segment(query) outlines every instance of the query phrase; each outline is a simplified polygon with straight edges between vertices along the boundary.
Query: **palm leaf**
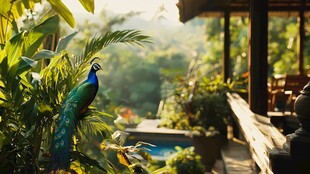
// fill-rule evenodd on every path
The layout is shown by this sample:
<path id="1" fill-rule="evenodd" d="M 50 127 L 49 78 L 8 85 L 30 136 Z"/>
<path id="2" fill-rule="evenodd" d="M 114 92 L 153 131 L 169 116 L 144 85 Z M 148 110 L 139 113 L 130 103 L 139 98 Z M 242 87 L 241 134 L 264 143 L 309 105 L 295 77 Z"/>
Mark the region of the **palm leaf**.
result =
<path id="1" fill-rule="evenodd" d="M 78 136 L 82 138 L 83 139 L 87 139 L 93 135 L 97 135 L 110 136 L 110 135 L 112 131 L 111 127 L 105 123 L 105 118 L 101 116 L 97 115 L 89 115 L 91 116 L 87 116 L 80 120 L 77 131 Z"/>
<path id="2" fill-rule="evenodd" d="M 105 173 L 107 173 L 107 170 L 100 165 L 99 162 L 93 159 L 92 159 L 86 155 L 80 152 L 76 151 L 72 151 L 71 154 L 73 159 L 77 159 L 78 160 L 83 164 L 90 165 L 90 166 L 94 166 L 101 170 Z"/>
<path id="3" fill-rule="evenodd" d="M 109 31 L 103 36 L 98 36 L 93 38 L 89 41 L 87 43 L 84 50 L 80 56 L 79 57 L 80 61 L 88 62 L 89 59 L 95 54 L 104 48 L 111 44 L 116 43 L 122 43 L 129 44 L 138 45 L 142 46 L 143 43 L 151 43 L 151 40 L 149 36 L 144 35 L 138 30 L 123 30 L 121 31 Z"/>

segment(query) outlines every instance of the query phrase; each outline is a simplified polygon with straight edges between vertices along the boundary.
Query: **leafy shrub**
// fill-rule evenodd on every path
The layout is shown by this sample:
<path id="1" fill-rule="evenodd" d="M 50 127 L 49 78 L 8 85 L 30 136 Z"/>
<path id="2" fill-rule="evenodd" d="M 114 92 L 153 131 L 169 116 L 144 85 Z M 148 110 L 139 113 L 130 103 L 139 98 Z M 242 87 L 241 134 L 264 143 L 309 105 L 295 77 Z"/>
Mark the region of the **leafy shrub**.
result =
<path id="1" fill-rule="evenodd" d="M 183 149 L 179 147 L 176 147 L 177 151 L 173 156 L 166 161 L 166 168 L 169 172 L 173 173 L 182 174 L 187 174 L 191 173 L 196 174 L 202 174 L 205 172 L 205 168 L 200 159 L 202 158 L 194 152 L 194 147 L 190 147 Z"/>

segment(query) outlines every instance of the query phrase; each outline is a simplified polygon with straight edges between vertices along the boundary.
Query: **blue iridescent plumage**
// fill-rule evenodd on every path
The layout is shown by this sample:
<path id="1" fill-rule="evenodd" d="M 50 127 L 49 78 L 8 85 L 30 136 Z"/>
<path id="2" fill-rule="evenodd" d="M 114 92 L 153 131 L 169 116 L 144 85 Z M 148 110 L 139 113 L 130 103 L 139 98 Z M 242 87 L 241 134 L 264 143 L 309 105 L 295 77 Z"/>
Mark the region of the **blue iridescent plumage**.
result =
<path id="1" fill-rule="evenodd" d="M 51 171 L 64 170 L 69 169 L 70 165 L 70 152 L 72 144 L 72 138 L 78 119 L 79 121 L 80 116 L 84 114 L 95 97 L 97 93 L 99 85 L 97 76 L 96 72 L 101 69 L 100 65 L 96 63 L 93 63 L 87 79 L 75 87 L 71 90 L 61 106 L 54 133 L 52 137 L 52 141 L 50 150 L 51 152 Z"/>

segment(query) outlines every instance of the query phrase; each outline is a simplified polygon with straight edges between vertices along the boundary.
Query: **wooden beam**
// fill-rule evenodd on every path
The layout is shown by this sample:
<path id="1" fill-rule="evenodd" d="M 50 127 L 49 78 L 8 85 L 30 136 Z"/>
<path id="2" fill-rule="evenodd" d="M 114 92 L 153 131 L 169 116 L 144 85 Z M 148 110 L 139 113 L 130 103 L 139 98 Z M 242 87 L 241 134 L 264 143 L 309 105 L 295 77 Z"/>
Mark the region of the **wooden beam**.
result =
<path id="1" fill-rule="evenodd" d="M 250 108 L 254 113 L 267 116 L 268 104 L 267 81 L 267 74 L 268 66 L 267 62 L 268 40 L 268 0 L 250 0 L 250 7 L 249 30 L 249 73 L 250 71 L 249 80 L 249 102 Z"/>
<path id="2" fill-rule="evenodd" d="M 230 78 L 231 78 L 231 68 L 230 51 L 230 29 L 229 31 L 230 23 L 230 13 L 229 11 L 225 11 L 224 18 L 224 47 L 223 64 L 223 78 L 225 82 Z"/>

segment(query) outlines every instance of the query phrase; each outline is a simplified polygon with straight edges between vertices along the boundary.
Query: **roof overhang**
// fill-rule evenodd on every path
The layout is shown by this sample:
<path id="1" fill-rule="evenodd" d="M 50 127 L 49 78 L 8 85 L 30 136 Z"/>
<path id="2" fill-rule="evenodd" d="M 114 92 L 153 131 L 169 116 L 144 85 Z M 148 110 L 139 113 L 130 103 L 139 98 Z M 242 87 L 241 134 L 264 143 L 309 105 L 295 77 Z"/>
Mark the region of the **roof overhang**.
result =
<path id="1" fill-rule="evenodd" d="M 204 17 L 223 17 L 225 12 L 230 12 L 231 16 L 247 16 L 249 11 L 249 4 L 250 0 L 180 0 L 177 4 L 179 11 L 179 20 L 184 23 L 193 18 L 197 16 Z M 305 15 L 310 16 L 310 0 L 268 0 L 268 8 L 270 16 L 298 16 L 298 11 L 306 11 Z"/>

